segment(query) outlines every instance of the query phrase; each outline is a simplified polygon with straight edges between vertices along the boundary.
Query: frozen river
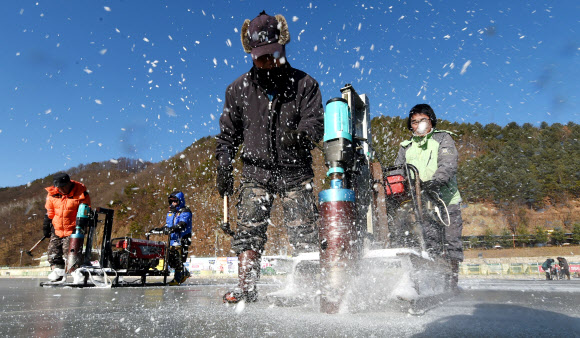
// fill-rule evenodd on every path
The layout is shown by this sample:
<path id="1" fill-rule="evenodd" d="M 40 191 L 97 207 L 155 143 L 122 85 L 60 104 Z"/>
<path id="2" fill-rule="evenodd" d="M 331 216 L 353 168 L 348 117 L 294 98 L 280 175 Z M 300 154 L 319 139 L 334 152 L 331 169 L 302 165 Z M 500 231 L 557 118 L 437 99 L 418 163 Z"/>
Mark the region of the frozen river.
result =
<path id="1" fill-rule="evenodd" d="M 243 306 L 222 304 L 221 297 L 230 285 L 221 282 L 190 279 L 187 284 L 177 287 L 122 288 L 106 289 L 41 288 L 38 279 L 0 279 L 0 335 L 7 337 L 74 337 L 112 336 L 167 337 L 175 336 L 196 337 L 378 337 L 424 336 L 428 337 L 505 336 L 518 337 L 543 336 L 580 337 L 580 280 L 565 281 L 461 280 L 463 292 L 421 316 L 412 316 L 396 306 L 369 309 L 362 312 L 336 315 L 320 314 L 314 302 L 296 307 L 279 307 L 264 300 Z M 264 283 L 261 287 L 261 295 L 276 289 L 277 285 Z"/>

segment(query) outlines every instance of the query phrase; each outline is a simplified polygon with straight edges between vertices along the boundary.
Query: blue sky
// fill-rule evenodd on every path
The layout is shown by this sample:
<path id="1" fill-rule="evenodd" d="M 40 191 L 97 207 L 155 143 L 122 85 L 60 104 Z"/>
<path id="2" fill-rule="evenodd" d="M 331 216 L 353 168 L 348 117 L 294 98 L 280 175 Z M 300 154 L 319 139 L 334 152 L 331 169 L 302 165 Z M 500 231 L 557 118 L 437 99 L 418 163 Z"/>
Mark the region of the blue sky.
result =
<path id="1" fill-rule="evenodd" d="M 291 39 L 286 51 L 290 64 L 309 73 L 320 83 L 324 101 L 338 95 L 341 85 L 352 83 L 359 93 L 365 93 L 370 97 L 372 115 L 404 116 L 415 103 L 427 102 L 433 106 L 438 117 L 453 121 L 506 124 L 513 121 L 519 123 L 579 123 L 580 63 L 580 3 L 576 0 L 546 1 L 340 1 L 151 1 L 76 1 L 6 1 L 0 13 L 1 48 L 0 53 L 0 156 L 4 159 L 0 171 L 0 187 L 19 185 L 80 164 L 129 156 L 155 162 L 171 157 L 199 138 L 217 134 L 226 86 L 251 67 L 250 57 L 242 50 L 239 31 L 245 18 L 252 19 L 264 8 L 270 15 L 283 14 L 289 23 Z"/>

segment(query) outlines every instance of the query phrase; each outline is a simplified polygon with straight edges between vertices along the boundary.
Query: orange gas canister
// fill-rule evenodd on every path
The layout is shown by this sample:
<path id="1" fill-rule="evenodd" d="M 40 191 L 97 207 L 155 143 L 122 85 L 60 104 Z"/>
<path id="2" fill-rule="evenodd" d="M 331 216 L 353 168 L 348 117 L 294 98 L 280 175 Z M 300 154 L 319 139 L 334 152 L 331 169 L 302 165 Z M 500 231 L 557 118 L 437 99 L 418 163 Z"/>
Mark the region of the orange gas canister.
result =
<path id="1" fill-rule="evenodd" d="M 404 187 L 405 178 L 401 175 L 390 175 L 392 176 L 387 176 L 385 183 L 385 191 L 386 195 L 399 195 L 405 193 L 405 185 Z"/>

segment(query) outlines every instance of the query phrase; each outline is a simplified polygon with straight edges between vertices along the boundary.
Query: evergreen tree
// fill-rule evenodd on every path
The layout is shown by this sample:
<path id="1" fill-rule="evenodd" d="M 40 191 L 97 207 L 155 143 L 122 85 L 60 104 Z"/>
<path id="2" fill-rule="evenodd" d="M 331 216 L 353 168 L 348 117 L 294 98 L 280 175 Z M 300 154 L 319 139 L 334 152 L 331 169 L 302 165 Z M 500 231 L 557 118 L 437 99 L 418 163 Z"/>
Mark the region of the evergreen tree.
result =
<path id="1" fill-rule="evenodd" d="M 536 226 L 534 237 L 534 242 L 537 244 L 546 244 L 548 240 L 548 236 L 542 227 L 538 226 L 537 228 Z"/>
<path id="2" fill-rule="evenodd" d="M 508 248 L 513 247 L 513 241 L 512 232 L 507 228 L 503 228 L 500 234 L 501 237 L 500 241 L 500 245 L 504 248 Z"/>
<path id="3" fill-rule="evenodd" d="M 554 229 L 551 234 L 551 240 L 552 244 L 556 245 L 560 245 L 564 243 L 566 238 L 565 233 L 563 229 L 559 227 L 558 227 Z"/>
<path id="4" fill-rule="evenodd" d="M 493 248 L 496 242 L 495 237 L 492 230 L 489 228 L 487 228 L 484 233 L 483 242 L 484 246 L 488 249 Z"/>
<path id="5" fill-rule="evenodd" d="M 580 223 L 575 223 L 573 229 L 572 235 L 572 239 L 575 244 L 580 244 Z"/>

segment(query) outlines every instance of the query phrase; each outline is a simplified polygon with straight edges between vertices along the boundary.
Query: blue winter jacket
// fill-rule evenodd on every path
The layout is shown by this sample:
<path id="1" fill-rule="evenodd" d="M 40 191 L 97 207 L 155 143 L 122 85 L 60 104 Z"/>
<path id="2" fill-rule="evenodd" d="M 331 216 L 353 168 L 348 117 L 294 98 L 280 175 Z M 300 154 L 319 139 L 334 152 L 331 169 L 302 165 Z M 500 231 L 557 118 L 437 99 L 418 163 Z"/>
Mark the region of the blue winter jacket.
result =
<path id="1" fill-rule="evenodd" d="M 178 226 L 183 229 L 180 231 L 171 233 L 170 238 L 170 246 L 177 246 L 181 245 L 181 238 L 192 233 L 192 214 L 189 208 L 185 206 L 185 200 L 184 195 L 181 191 L 176 191 L 171 194 L 168 198 L 175 197 L 179 200 L 179 204 L 175 211 L 170 208 L 170 209 L 166 216 L 166 227 L 171 228 Z"/>

